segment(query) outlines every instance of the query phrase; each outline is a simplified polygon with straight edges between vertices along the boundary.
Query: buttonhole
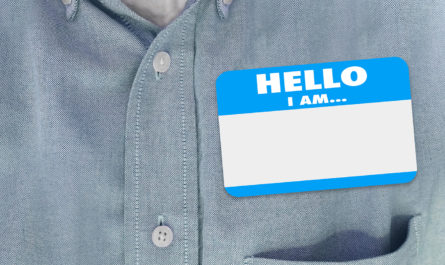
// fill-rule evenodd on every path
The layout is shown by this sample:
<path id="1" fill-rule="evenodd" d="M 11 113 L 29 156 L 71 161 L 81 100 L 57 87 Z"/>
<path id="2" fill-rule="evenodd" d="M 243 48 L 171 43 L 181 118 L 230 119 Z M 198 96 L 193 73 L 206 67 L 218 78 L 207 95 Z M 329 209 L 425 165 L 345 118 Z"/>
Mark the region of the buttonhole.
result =
<path id="1" fill-rule="evenodd" d="M 159 226 L 163 225 L 164 221 L 164 216 L 163 215 L 159 215 L 158 218 L 158 225 L 161 225 Z M 160 230 L 159 234 L 163 233 L 161 231 Z"/>

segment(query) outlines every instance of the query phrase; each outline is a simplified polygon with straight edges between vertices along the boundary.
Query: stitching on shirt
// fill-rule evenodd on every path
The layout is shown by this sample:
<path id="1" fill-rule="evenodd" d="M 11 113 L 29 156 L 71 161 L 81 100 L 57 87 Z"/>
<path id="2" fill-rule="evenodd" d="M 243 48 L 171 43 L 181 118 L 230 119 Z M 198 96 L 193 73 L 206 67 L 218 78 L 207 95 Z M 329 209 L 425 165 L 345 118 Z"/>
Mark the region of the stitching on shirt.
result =
<path id="1" fill-rule="evenodd" d="M 135 30 L 132 23 L 124 16 L 122 15 L 118 15 L 119 17 L 122 21 L 125 27 L 128 27 L 126 28 L 135 35 L 137 36 L 138 34 Z M 145 44 L 144 45 L 145 47 Z"/>
<path id="2" fill-rule="evenodd" d="M 226 17 L 225 11 L 223 9 L 226 7 L 223 7 L 223 4 L 221 0 L 216 0 L 216 2 L 217 12 L 221 19 L 225 19 Z"/>
<path id="3" fill-rule="evenodd" d="M 135 148 L 135 152 L 134 159 L 135 157 L 134 174 L 134 179 L 133 177 L 135 191 L 134 200 L 134 214 L 133 225 L 135 230 L 134 234 L 135 240 L 135 256 L 136 262 L 135 260 L 136 265 L 139 265 L 139 250 L 140 246 L 139 241 L 140 236 L 139 225 L 139 178 L 140 174 L 139 164 L 140 160 L 139 155 L 140 133 L 140 112 L 142 88 L 142 84 L 145 79 L 146 73 L 148 67 L 146 66 L 143 71 L 142 76 L 140 80 L 140 85 L 137 94 L 137 107 L 135 121 L 135 132 L 134 136 Z"/>
<path id="4" fill-rule="evenodd" d="M 419 241 L 420 239 L 417 221 L 418 221 L 416 218 L 414 221 L 414 229 L 416 240 L 416 256 L 420 255 L 419 254 Z M 419 220 L 420 220 L 421 216 L 419 216 Z"/>
<path id="5" fill-rule="evenodd" d="M 181 116 L 181 123 L 182 145 L 182 151 L 183 159 L 182 163 L 183 169 L 183 179 L 182 177 L 183 185 L 183 212 L 184 244 L 184 264 L 188 264 L 188 220 L 187 197 L 187 149 L 186 142 L 187 144 L 186 133 L 185 94 L 184 87 L 184 67 L 185 69 L 184 56 L 186 31 L 188 20 L 187 21 L 188 15 L 184 19 L 183 28 L 181 33 L 182 37 L 181 42 L 181 49 L 179 67 L 180 96 Z"/>
<path id="6" fill-rule="evenodd" d="M 130 21 L 128 17 L 125 15 L 117 13 L 114 11 L 109 9 L 103 0 L 96 0 L 91 3 L 96 6 L 102 10 L 107 10 L 106 13 L 112 17 L 118 20 L 118 22 L 121 22 L 123 26 L 136 36 L 137 36 L 138 41 L 143 45 L 145 49 L 149 48 L 146 43 L 139 38 L 140 34 L 139 33 L 135 28 L 134 26 L 134 22 Z"/>
<path id="7" fill-rule="evenodd" d="M 74 0 L 72 4 L 74 6 L 68 6 L 67 9 L 69 13 L 70 11 L 69 17 L 66 19 L 69 21 L 73 21 L 78 11 L 78 7 L 79 3 L 78 0 Z"/>

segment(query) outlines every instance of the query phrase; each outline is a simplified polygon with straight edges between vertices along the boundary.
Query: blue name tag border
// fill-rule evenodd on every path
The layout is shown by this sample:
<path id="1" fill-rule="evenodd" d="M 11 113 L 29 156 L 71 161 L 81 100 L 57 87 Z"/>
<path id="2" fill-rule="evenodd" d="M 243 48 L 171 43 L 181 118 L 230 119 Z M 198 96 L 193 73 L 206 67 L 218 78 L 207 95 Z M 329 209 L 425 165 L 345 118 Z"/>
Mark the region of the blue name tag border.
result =
<path id="1" fill-rule="evenodd" d="M 370 186 L 383 185 L 398 184 L 410 182 L 415 178 L 417 171 L 412 171 L 410 172 L 392 173 L 384 174 L 337 178 L 300 181 L 278 183 L 251 185 L 245 186 L 225 187 L 226 191 L 231 195 L 235 197 L 244 197 L 260 195 L 265 195 L 289 193 L 310 191 L 325 190 L 349 188 Z"/>

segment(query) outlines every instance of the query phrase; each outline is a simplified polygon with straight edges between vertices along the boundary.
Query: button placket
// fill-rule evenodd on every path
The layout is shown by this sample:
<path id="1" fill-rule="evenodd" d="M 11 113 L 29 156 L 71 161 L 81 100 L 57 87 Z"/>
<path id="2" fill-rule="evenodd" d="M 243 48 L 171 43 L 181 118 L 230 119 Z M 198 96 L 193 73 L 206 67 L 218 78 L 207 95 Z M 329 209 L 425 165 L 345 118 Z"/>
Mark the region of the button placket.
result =
<path id="1" fill-rule="evenodd" d="M 126 248 L 126 260 L 131 264 L 178 264 L 182 261 L 191 264 L 198 263 L 198 239 L 197 187 L 196 134 L 194 110 L 193 75 L 193 28 L 194 18 L 190 14 L 179 18 L 169 28 L 161 31 L 150 46 L 133 83 L 135 87 L 129 101 L 128 111 L 134 115 L 128 126 L 128 169 L 128 183 L 126 191 L 126 205 L 128 210 L 126 228 L 129 235 Z M 163 218 L 153 227 L 154 217 L 162 214 L 168 220 L 168 225 L 163 223 Z"/>

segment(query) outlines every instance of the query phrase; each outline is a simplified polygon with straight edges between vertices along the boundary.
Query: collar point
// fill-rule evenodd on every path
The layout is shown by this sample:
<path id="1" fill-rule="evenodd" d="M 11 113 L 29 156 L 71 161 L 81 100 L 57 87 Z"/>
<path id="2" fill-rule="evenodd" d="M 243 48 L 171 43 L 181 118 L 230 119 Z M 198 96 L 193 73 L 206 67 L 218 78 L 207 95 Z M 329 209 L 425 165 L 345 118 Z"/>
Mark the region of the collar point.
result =
<path id="1" fill-rule="evenodd" d="M 226 19 L 228 16 L 229 12 L 229 8 L 232 3 L 232 0 L 215 0 L 217 1 L 216 6 L 217 4 L 217 10 L 219 15 L 221 19 Z"/>
<path id="2" fill-rule="evenodd" d="M 80 0 L 62 0 L 63 5 L 64 4 L 66 11 L 66 19 L 69 21 L 73 21 L 75 18 L 78 11 L 79 1 Z"/>

